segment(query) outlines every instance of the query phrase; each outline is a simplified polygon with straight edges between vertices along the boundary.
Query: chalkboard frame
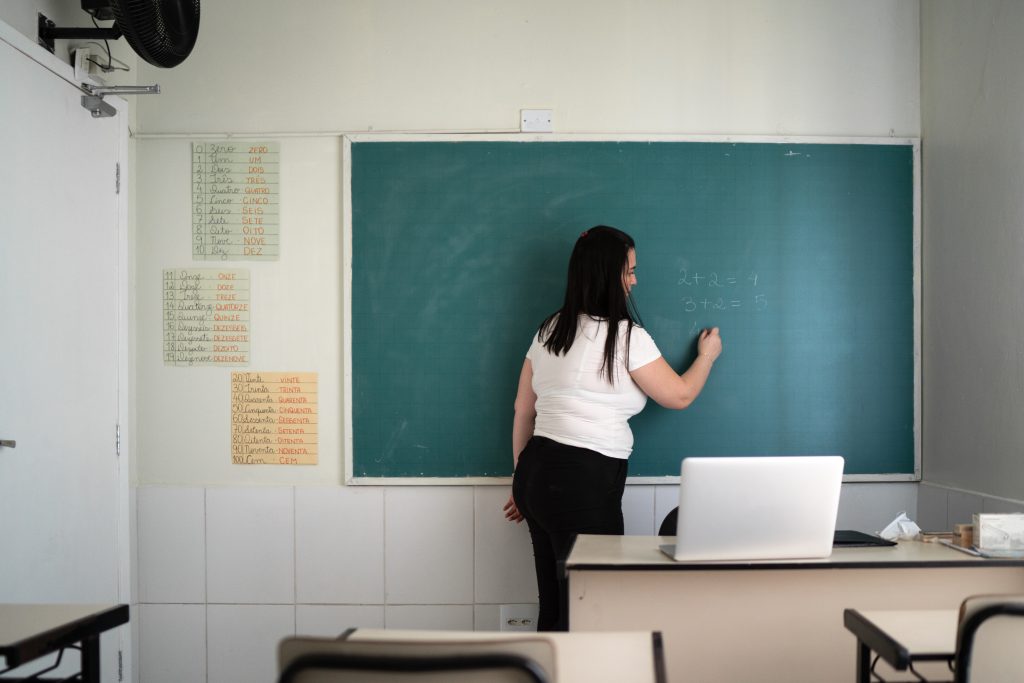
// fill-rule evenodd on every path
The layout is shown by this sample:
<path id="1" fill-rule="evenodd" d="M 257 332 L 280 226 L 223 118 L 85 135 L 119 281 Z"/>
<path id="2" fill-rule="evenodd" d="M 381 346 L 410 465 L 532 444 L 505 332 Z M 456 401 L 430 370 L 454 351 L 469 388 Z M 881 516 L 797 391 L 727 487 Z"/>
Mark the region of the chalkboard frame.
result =
<path id="1" fill-rule="evenodd" d="M 921 480 L 922 447 L 921 442 L 921 378 L 922 362 L 921 339 L 921 206 L 921 159 L 920 138 L 912 137 L 771 136 L 739 135 L 556 134 L 494 133 L 465 134 L 446 133 L 361 133 L 342 135 L 342 296 L 343 437 L 346 485 L 407 485 L 430 486 L 465 485 L 510 485 L 511 476 L 489 477 L 416 477 L 400 476 L 371 477 L 354 475 L 355 454 L 354 450 L 352 342 L 353 222 L 352 203 L 352 145 L 361 143 L 464 142 L 514 142 L 526 144 L 556 144 L 560 142 L 626 142 L 659 143 L 664 142 L 804 144 L 833 145 L 897 145 L 911 147 L 913 164 L 913 404 L 913 472 L 874 474 L 844 474 L 843 482 L 916 482 Z M 627 480 L 630 485 L 672 484 L 679 482 L 679 475 L 632 476 Z"/>

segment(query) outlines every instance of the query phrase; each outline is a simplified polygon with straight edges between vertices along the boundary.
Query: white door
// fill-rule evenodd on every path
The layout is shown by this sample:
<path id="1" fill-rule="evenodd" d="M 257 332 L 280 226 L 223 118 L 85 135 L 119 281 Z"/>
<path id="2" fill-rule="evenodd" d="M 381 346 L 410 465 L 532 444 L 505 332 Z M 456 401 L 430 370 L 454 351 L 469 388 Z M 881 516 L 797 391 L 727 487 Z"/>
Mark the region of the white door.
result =
<path id="1" fill-rule="evenodd" d="M 122 345 L 119 295 L 123 240 L 116 180 L 123 126 L 118 117 L 94 119 L 80 104 L 81 92 L 58 73 L 27 56 L 36 50 L 0 22 L 0 75 L 4 102 L 0 110 L 0 389 L 0 439 L 15 441 L 16 447 L 0 447 L 0 602 L 56 602 L 111 603 L 124 601 L 119 572 L 123 572 L 125 504 L 124 471 L 116 452 Z M 111 672 L 109 646 L 103 643 L 104 680 L 117 680 L 116 663 Z"/>

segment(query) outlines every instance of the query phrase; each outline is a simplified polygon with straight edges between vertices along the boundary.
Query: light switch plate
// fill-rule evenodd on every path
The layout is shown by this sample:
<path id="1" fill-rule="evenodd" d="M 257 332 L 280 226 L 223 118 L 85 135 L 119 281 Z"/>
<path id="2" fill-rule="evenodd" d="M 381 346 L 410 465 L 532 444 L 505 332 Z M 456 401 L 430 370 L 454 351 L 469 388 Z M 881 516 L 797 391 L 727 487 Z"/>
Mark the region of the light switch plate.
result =
<path id="1" fill-rule="evenodd" d="M 553 132 L 553 110 L 547 109 L 521 109 L 521 132 Z"/>

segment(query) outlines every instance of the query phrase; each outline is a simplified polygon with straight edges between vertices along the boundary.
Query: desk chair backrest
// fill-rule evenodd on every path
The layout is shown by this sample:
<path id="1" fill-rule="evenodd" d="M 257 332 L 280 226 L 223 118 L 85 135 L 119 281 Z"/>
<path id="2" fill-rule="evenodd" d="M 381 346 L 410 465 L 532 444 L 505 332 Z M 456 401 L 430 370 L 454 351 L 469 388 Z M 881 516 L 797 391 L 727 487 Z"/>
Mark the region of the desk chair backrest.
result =
<path id="1" fill-rule="evenodd" d="M 362 640 L 328 639 L 297 636 L 283 639 L 278 647 L 279 683 L 555 683 L 555 653 L 552 643 L 541 638 L 499 640 L 469 639 L 460 641 L 444 640 Z"/>
<path id="2" fill-rule="evenodd" d="M 676 536 L 677 532 L 678 518 L 678 512 L 679 508 L 675 507 L 669 512 L 663 520 L 659 528 L 658 535 L 661 536 Z"/>
<path id="3" fill-rule="evenodd" d="M 957 637 L 957 647 L 954 683 L 1007 683 L 1024 681 L 1024 595 L 979 595 L 967 598 L 961 605 Z"/>

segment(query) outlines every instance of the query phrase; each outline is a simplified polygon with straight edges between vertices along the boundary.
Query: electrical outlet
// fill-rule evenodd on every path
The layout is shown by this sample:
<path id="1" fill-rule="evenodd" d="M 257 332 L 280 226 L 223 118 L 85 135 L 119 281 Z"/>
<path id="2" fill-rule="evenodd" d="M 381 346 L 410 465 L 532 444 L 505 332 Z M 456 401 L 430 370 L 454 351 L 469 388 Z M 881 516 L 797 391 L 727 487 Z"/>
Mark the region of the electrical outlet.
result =
<path id="1" fill-rule="evenodd" d="M 77 47 L 73 53 L 73 63 L 75 76 L 75 80 L 80 83 L 90 83 L 96 85 L 103 85 L 104 81 L 99 75 L 101 71 L 91 59 L 95 59 L 94 54 L 89 48 L 83 47 Z"/>
<path id="2" fill-rule="evenodd" d="M 92 50 L 86 47 L 78 47 L 72 54 L 72 64 L 75 68 L 75 80 L 81 83 L 95 83 L 96 79 L 93 72 L 98 72 L 95 65 L 88 59 L 92 58 Z"/>
<path id="3" fill-rule="evenodd" d="M 91 56 L 91 52 L 88 48 L 80 47 L 73 51 L 73 63 L 76 79 L 88 76 L 93 65 L 89 62 Z"/>
<path id="4" fill-rule="evenodd" d="M 537 627 L 538 605 L 500 605 L 500 631 L 536 631 Z"/>

